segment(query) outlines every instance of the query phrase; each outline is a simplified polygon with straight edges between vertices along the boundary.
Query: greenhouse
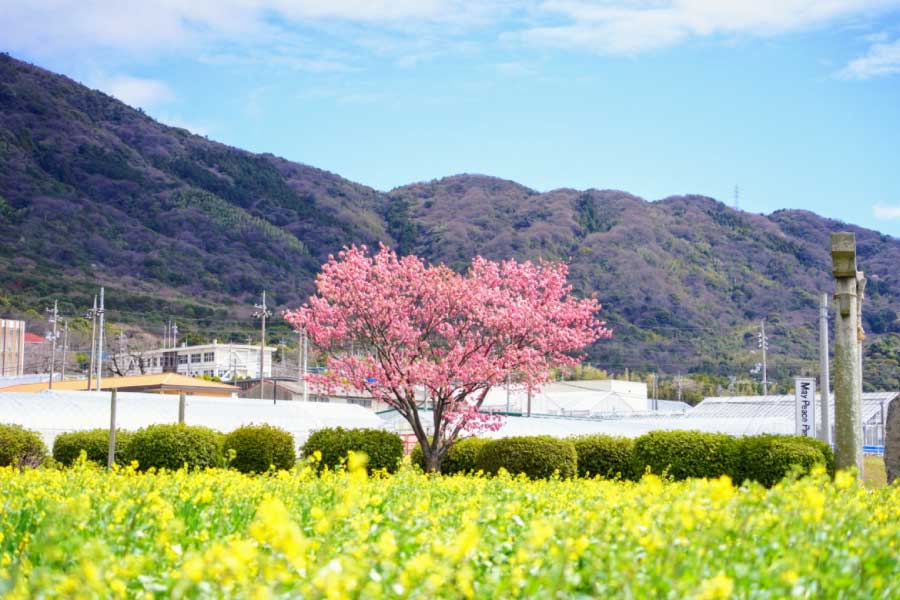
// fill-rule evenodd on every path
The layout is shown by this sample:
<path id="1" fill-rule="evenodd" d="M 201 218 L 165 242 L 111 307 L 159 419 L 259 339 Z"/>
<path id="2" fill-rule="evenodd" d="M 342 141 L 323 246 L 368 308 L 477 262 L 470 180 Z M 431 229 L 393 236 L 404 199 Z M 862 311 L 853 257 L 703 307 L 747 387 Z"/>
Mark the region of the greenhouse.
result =
<path id="1" fill-rule="evenodd" d="M 217 398 L 197 396 L 185 396 L 185 423 L 192 425 L 201 425 L 225 432 L 250 423 L 265 423 L 280 427 L 293 434 L 296 443 L 302 444 L 311 432 L 326 427 L 357 427 L 384 428 L 384 422 L 371 411 L 357 405 L 290 401 L 275 404 L 270 401 L 239 398 Z M 37 393 L 0 393 L 0 422 L 18 424 L 39 432 L 49 447 L 58 434 L 69 431 L 110 427 L 110 392 L 58 391 L 45 391 Z M 171 395 L 127 392 L 117 394 L 117 423 L 119 428 L 134 430 L 151 424 L 172 423 L 178 421 L 179 397 Z"/>

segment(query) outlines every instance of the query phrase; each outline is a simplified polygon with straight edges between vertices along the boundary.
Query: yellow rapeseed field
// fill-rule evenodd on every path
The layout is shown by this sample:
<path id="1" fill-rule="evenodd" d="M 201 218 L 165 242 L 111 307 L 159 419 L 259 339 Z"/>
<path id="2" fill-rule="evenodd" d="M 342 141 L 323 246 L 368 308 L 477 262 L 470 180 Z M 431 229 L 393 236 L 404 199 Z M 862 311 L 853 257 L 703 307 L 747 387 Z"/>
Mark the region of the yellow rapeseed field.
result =
<path id="1" fill-rule="evenodd" d="M 392 476 L 367 476 L 356 457 L 346 472 L 317 474 L 307 466 L 259 477 L 223 470 L 136 473 L 132 467 L 109 472 L 83 464 L 70 469 L 0 470 L 0 596 L 7 598 L 369 598 L 392 597 L 433 598 L 855 598 L 900 597 L 900 486 L 868 490 L 844 473 L 832 482 L 823 474 L 767 489 L 757 486 L 736 489 L 728 478 L 670 483 L 648 475 L 639 483 L 592 480 L 531 481 L 508 477 L 428 477 L 409 467 Z"/>

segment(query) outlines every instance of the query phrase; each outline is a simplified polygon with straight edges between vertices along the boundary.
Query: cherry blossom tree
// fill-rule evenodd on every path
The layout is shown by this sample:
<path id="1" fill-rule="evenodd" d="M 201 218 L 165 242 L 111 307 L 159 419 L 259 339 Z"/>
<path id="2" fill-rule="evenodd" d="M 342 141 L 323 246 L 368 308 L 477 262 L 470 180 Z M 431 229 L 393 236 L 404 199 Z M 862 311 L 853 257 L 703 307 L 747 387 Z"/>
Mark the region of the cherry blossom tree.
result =
<path id="1" fill-rule="evenodd" d="M 551 368 L 578 365 L 578 352 L 598 339 L 612 335 L 595 316 L 601 305 L 594 299 L 575 299 L 567 282 L 567 265 L 559 263 L 502 261 L 498 263 L 476 256 L 466 274 L 457 273 L 443 265 L 432 266 L 415 256 L 400 257 L 384 245 L 372 256 L 365 246 L 345 248 L 337 257 L 331 256 L 316 279 L 317 292 L 304 307 L 285 313 L 285 318 L 298 330 L 306 329 L 312 342 L 328 356 L 326 374 L 306 376 L 311 384 L 325 389 L 348 387 L 367 392 L 376 400 L 395 408 L 409 423 L 423 451 L 427 470 L 438 470 L 447 450 L 461 434 L 496 429 L 501 425 L 500 417 L 479 411 L 488 391 L 512 378 L 532 391 L 548 380 Z"/>

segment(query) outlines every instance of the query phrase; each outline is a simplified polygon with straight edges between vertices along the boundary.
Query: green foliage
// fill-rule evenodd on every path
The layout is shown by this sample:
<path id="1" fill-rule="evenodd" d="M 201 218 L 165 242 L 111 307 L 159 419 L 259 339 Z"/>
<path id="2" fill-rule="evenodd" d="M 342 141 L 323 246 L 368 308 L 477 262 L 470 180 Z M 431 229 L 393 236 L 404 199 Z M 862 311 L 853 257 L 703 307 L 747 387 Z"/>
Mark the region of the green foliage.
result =
<path id="1" fill-rule="evenodd" d="M 226 457 L 231 449 L 236 453 L 230 462 L 230 466 L 242 472 L 249 473 L 253 472 L 258 473 L 265 472 L 272 466 L 280 470 L 289 470 L 295 465 L 296 455 L 293 435 L 282 429 L 264 424 L 243 426 L 226 435 L 223 444 L 223 449 Z"/>
<path id="2" fill-rule="evenodd" d="M 86 452 L 87 460 L 106 466 L 108 460 L 109 440 L 109 429 L 96 429 L 63 433 L 55 438 L 52 451 L 53 457 L 57 462 L 65 466 L 69 466 L 77 460 L 82 450 Z M 132 433 L 125 430 L 116 430 L 116 439 L 115 456 L 117 464 L 125 464 L 128 456 Z"/>
<path id="3" fill-rule="evenodd" d="M 477 471 L 477 457 L 480 450 L 491 440 L 475 437 L 458 439 L 447 451 L 441 464 L 440 471 L 443 475 L 464 474 L 471 473 Z M 413 449 L 411 455 L 411 462 L 424 470 L 425 468 L 424 455 L 420 446 L 416 445 Z"/>
<path id="4" fill-rule="evenodd" d="M 756 481 L 767 487 L 771 487 L 793 472 L 802 475 L 808 474 L 816 465 L 827 465 L 827 459 L 820 448 L 803 440 L 797 436 L 762 435 L 743 438 L 738 441 L 738 451 L 740 458 L 740 465 L 735 478 L 736 482 L 747 480 Z"/>
<path id="5" fill-rule="evenodd" d="M 524 473 L 531 479 L 546 479 L 558 473 L 562 479 L 577 476 L 577 453 L 571 441 L 545 436 L 522 436 L 492 440 L 482 446 L 477 455 L 476 462 L 477 469 L 482 470 L 488 474 L 496 474 L 501 467 L 512 474 Z"/>
<path id="6" fill-rule="evenodd" d="M 304 457 L 310 457 L 317 451 L 321 453 L 320 468 L 327 467 L 334 469 L 340 467 L 345 461 L 350 451 L 365 453 L 368 457 L 367 470 L 370 472 L 383 469 L 389 472 L 395 472 L 403 456 L 403 442 L 397 434 L 375 429 L 346 429 L 338 427 L 321 429 L 312 433 L 302 447 L 301 452 Z"/>
<path id="7" fill-rule="evenodd" d="M 153 468 L 179 469 L 186 465 L 191 468 L 219 467 L 222 463 L 222 435 L 210 428 L 199 426 L 190 426 L 183 424 L 160 424 L 147 427 L 139 430 L 133 434 L 127 455 L 128 461 L 137 460 L 141 470 Z"/>
<path id="8" fill-rule="evenodd" d="M 659 474 L 665 473 L 677 480 L 696 477 L 718 477 L 722 475 L 734 476 L 738 469 L 737 440 L 729 435 L 696 431 L 653 431 L 638 437 L 634 443 L 634 466 L 638 473 L 643 473 L 648 466 L 652 473 Z"/>
<path id="9" fill-rule="evenodd" d="M 598 434 L 571 438 L 578 457 L 578 474 L 582 477 L 591 477 L 597 475 L 606 478 L 634 479 L 640 474 L 635 472 L 634 458 L 633 453 L 634 441 L 628 438 Z"/>
<path id="10" fill-rule="evenodd" d="M 0 424 L 0 467 L 11 466 L 19 468 L 40 466 L 44 461 L 47 455 L 46 447 L 38 433 L 14 424 Z"/>

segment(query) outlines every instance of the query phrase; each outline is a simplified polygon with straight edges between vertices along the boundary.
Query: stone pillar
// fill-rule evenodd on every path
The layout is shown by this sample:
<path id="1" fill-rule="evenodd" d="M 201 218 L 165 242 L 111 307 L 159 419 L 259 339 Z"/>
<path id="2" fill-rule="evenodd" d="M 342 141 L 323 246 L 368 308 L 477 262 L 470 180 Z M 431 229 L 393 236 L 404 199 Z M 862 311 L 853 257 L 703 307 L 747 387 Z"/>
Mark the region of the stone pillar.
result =
<path id="1" fill-rule="evenodd" d="M 900 394 L 889 403 L 888 407 L 884 433 L 884 458 L 888 484 L 891 484 L 896 479 L 900 478 Z"/>
<path id="2" fill-rule="evenodd" d="M 854 233 L 831 233 L 831 250 L 835 283 L 835 331 L 833 372 L 835 401 L 835 465 L 838 470 L 856 467 L 861 476 L 863 466 L 860 380 L 859 365 L 859 321 L 858 290 L 862 276 L 856 269 L 856 246 Z"/>

